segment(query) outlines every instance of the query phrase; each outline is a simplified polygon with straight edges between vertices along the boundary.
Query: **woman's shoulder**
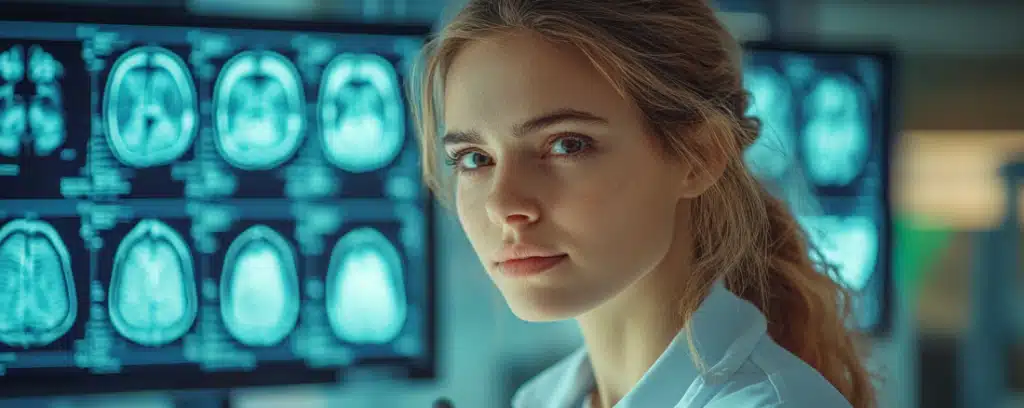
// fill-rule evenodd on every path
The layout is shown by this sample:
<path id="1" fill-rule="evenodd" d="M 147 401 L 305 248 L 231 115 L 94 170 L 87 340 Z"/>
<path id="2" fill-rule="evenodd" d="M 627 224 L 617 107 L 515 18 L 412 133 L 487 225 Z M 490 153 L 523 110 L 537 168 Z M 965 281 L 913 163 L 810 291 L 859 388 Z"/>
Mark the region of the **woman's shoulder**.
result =
<path id="1" fill-rule="evenodd" d="M 706 384 L 706 403 L 694 405 L 709 408 L 739 407 L 750 408 L 807 408 L 828 407 L 845 408 L 851 406 L 845 397 L 826 379 L 816 370 L 766 336 L 757 346 L 746 362 L 735 372 L 719 384 Z"/>

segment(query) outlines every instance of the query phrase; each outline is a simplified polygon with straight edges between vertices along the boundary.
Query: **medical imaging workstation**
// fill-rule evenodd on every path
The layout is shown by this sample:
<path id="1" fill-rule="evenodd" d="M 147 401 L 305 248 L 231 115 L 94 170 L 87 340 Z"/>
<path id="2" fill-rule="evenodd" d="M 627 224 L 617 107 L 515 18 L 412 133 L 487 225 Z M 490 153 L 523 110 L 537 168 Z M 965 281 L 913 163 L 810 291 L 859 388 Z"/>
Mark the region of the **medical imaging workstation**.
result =
<path id="1" fill-rule="evenodd" d="M 58 16 L 6 9 L 0 19 L 0 364 L 0 396 L 45 395 L 151 389 L 223 388 L 250 385 L 337 381 L 353 367 L 383 367 L 390 376 L 431 377 L 434 369 L 433 308 L 429 199 L 419 177 L 419 157 L 401 87 L 429 28 L 277 23 L 105 11 L 90 13 L 61 5 Z"/>
<path id="2" fill-rule="evenodd" d="M 841 50 L 773 44 L 751 44 L 745 47 L 744 81 L 752 100 L 749 113 L 762 119 L 762 135 L 745 153 L 745 159 L 752 172 L 791 207 L 810 240 L 820 249 L 811 258 L 833 265 L 841 282 L 857 296 L 853 299 L 854 321 L 850 325 L 872 335 L 882 335 L 889 331 L 891 315 L 891 260 L 890 153 L 894 138 L 892 88 L 893 68 L 892 57 L 886 52 L 859 50 Z"/>

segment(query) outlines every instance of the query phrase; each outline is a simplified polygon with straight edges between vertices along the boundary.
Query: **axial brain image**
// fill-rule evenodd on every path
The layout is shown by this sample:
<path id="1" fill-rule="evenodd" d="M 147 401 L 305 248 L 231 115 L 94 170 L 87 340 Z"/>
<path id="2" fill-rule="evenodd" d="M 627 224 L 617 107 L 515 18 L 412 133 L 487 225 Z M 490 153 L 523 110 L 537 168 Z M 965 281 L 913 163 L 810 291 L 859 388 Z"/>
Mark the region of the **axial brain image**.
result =
<path id="1" fill-rule="evenodd" d="M 405 120 L 397 75 L 393 67 L 387 60 L 375 55 L 344 54 L 335 58 L 328 66 L 322 86 L 319 104 L 323 143 L 327 159 L 343 170 L 355 173 L 374 171 L 391 163 L 400 152 L 404 141 Z"/>
<path id="2" fill-rule="evenodd" d="M 332 252 L 327 284 L 327 299 L 329 322 L 336 335 L 343 340 L 353 343 L 383 343 L 393 340 L 400 332 L 405 322 L 407 310 L 402 263 L 397 251 L 387 238 L 375 229 L 365 227 L 349 232 L 339 240 Z"/>
<path id="3" fill-rule="evenodd" d="M 0 342 L 13 346 L 28 347 L 47 345 L 66 333 L 76 317 L 76 299 L 73 276 L 70 266 L 69 254 L 64 242 L 52 226 L 40 220 L 15 220 L 5 225 L 0 231 Z"/>
<path id="4" fill-rule="evenodd" d="M 858 176 L 865 165 L 870 153 L 869 101 L 859 85 L 845 75 L 824 76 L 814 87 L 809 96 L 805 108 L 808 119 L 803 138 L 803 149 L 809 177 L 816 185 L 831 186 L 841 186 L 849 184 Z"/>
<path id="5" fill-rule="evenodd" d="M 157 220 L 143 220 L 123 239 L 117 250 L 111 281 L 109 312 L 115 328 L 123 336 L 137 343 L 148 346 L 157 346 L 169 343 L 179 338 L 191 327 L 197 313 L 197 300 L 193 280 L 192 258 L 182 237 L 167 225 Z"/>
<path id="6" fill-rule="evenodd" d="M 165 48 L 148 46 L 134 49 L 121 56 L 114 64 L 108 79 L 104 102 L 104 115 L 108 141 L 116 158 L 124 164 L 135 167 L 148 167 L 166 164 L 179 158 L 190 147 L 195 134 L 197 121 L 195 88 L 186 65 L 178 56 Z"/>
<path id="7" fill-rule="evenodd" d="M 299 314 L 299 290 L 294 251 L 278 233 L 265 226 L 255 226 L 241 234 L 229 247 L 221 280 L 221 313 L 226 327 L 234 338 L 247 346 L 269 346 L 279 343 L 289 334 L 297 322 Z"/>
<path id="8" fill-rule="evenodd" d="M 246 170 L 266 170 L 282 164 L 295 154 L 304 139 L 305 121 L 304 115 L 305 99 L 299 75 L 293 64 L 280 54 L 267 51 L 247 51 L 235 56 L 225 64 L 215 86 L 214 95 L 215 121 L 217 134 L 216 145 L 222 157 L 233 166 Z"/>

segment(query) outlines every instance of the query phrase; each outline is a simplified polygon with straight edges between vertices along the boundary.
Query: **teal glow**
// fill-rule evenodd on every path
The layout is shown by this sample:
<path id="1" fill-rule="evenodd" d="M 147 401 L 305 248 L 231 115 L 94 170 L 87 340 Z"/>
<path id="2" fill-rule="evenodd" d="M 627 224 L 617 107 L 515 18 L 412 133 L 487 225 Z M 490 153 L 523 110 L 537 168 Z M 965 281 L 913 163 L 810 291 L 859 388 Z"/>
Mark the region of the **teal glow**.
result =
<path id="1" fill-rule="evenodd" d="M 868 113 L 869 101 L 858 85 L 849 78 L 843 75 L 825 76 L 818 81 L 809 95 L 805 109 L 808 120 L 803 139 L 804 156 L 809 177 L 814 184 L 825 186 L 843 186 L 849 184 L 858 176 L 865 165 L 870 153 L 870 134 Z"/>
<path id="2" fill-rule="evenodd" d="M 801 225 L 805 228 L 811 241 L 822 253 L 827 260 L 837 266 L 840 279 L 855 291 L 864 289 L 874 272 L 878 255 L 879 242 L 878 228 L 874 220 L 866 216 L 839 217 L 835 216 L 804 216 L 798 218 Z M 820 263 L 821 259 L 813 252 L 811 257 Z"/>
<path id="3" fill-rule="evenodd" d="M 744 80 L 745 86 L 751 94 L 752 99 L 748 114 L 762 119 L 762 130 L 757 140 L 745 151 L 745 160 L 752 173 L 759 178 L 776 179 L 782 177 L 792 164 L 795 156 L 794 135 L 794 125 L 792 113 L 793 105 L 793 96 L 785 77 L 768 67 L 752 67 L 745 71 Z"/>

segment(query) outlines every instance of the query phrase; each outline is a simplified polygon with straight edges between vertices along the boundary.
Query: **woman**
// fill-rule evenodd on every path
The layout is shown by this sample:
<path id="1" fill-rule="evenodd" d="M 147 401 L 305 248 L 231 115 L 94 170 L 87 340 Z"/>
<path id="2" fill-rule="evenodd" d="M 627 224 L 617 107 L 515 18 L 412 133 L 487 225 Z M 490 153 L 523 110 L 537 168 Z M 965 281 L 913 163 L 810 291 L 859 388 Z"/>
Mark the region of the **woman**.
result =
<path id="1" fill-rule="evenodd" d="M 416 92 L 426 179 L 436 193 L 453 192 L 456 212 L 476 253 L 513 312 L 528 322 L 575 318 L 583 334 L 585 347 L 531 380 L 516 393 L 513 407 L 717 407 L 872 407 L 873 387 L 844 322 L 849 312 L 844 290 L 809 260 L 807 242 L 788 210 L 748 174 L 741 152 L 758 137 L 759 120 L 746 116 L 749 96 L 743 91 L 735 44 L 703 0 L 472 0 L 427 48 Z M 451 173 L 441 169 L 441 154 Z"/>

